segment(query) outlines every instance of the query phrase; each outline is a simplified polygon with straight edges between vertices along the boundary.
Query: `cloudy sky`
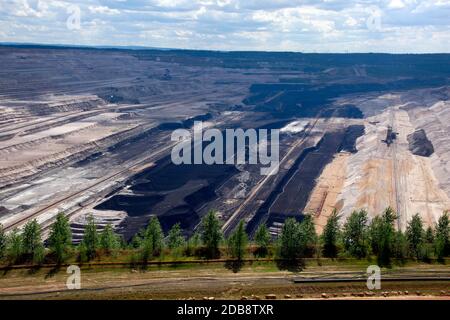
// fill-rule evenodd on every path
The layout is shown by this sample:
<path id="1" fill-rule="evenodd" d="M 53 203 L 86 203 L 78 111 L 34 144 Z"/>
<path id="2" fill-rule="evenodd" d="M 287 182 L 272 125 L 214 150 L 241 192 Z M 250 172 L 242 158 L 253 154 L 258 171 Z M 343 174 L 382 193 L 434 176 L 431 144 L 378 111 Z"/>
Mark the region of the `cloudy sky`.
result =
<path id="1" fill-rule="evenodd" d="M 272 0 L 87 0 L 71 1 L 49 0 L 0 0 L 0 42 L 22 42 L 89 45 L 147 46 L 154 47 L 226 50 L 251 50 L 324 52 L 450 52 L 450 0 Z"/>

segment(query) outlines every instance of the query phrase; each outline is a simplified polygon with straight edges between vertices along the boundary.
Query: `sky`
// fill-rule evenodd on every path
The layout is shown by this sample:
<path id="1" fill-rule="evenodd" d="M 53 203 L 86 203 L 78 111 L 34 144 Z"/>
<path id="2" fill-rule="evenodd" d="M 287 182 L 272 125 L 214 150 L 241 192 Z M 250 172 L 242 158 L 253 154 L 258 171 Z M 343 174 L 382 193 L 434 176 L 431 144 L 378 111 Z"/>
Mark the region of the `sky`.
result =
<path id="1" fill-rule="evenodd" d="M 277 0 L 91 0 L 67 1 L 53 0 L 0 0 L 0 42 L 14 42 L 56 44 L 134 46 L 193 49 L 232 50 L 295 51 L 308 52 L 379 52 L 402 53 L 450 52 L 450 0 Z"/>

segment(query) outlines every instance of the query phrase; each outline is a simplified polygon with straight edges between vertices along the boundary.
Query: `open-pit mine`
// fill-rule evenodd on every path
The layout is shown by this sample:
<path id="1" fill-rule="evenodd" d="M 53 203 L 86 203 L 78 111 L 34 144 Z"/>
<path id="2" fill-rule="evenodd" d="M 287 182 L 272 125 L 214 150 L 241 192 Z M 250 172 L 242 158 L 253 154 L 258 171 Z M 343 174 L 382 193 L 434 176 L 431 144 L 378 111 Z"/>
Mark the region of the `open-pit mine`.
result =
<path id="1" fill-rule="evenodd" d="M 100 228 L 109 223 L 128 240 L 146 225 L 153 214 L 157 215 L 165 231 L 179 221 L 187 236 L 195 231 L 202 216 L 213 208 L 223 222 L 223 231 L 228 235 L 242 219 L 252 235 L 259 225 L 265 223 L 275 236 L 287 217 L 301 219 L 306 214 L 313 214 L 317 232 L 321 231 L 334 208 L 345 218 L 355 209 L 366 209 L 372 219 L 390 205 L 397 213 L 397 228 L 404 230 L 410 218 L 418 212 L 426 225 L 434 225 L 442 213 L 450 209 L 450 55 L 318 54 L 255 52 L 220 52 L 173 50 L 134 50 L 5 45 L 0 48 L 0 223 L 8 230 L 22 227 L 29 219 L 36 219 L 46 231 L 59 211 L 70 217 L 75 243 L 82 238 L 87 215 L 92 213 Z M 279 169 L 276 175 L 260 175 L 261 164 L 173 164 L 170 154 L 175 142 L 170 139 L 174 129 L 193 130 L 195 121 L 202 121 L 205 127 L 220 129 L 279 129 Z"/>

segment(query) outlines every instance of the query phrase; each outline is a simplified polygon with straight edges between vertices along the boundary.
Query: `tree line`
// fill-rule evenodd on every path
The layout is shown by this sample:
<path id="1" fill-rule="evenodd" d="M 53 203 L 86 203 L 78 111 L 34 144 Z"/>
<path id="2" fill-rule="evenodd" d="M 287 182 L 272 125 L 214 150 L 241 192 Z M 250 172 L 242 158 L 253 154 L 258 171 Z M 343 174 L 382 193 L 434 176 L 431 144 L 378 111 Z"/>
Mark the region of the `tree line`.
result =
<path id="1" fill-rule="evenodd" d="M 405 232 L 395 230 L 396 213 L 389 207 L 381 214 L 370 221 L 366 210 L 353 211 L 343 224 L 339 223 L 341 218 L 335 210 L 331 215 L 324 228 L 322 235 L 317 236 L 312 215 L 305 215 L 300 222 L 293 218 L 286 219 L 278 236 L 274 238 L 264 224 L 260 226 L 251 241 L 245 231 L 244 221 L 241 221 L 233 233 L 227 239 L 223 235 L 220 222 L 215 212 L 211 211 L 203 217 L 197 231 L 187 240 L 179 223 L 172 226 L 168 233 L 164 233 L 157 217 L 153 216 L 146 227 L 138 232 L 128 244 L 114 232 L 113 227 L 108 224 L 99 232 L 93 216 L 88 216 L 83 237 L 79 245 L 73 245 L 72 234 L 68 218 L 62 213 L 58 214 L 50 229 L 49 235 L 46 241 L 42 241 L 42 230 L 36 220 L 29 221 L 20 232 L 16 229 L 6 234 L 0 224 L 0 260 L 8 264 L 34 263 L 41 264 L 45 262 L 60 264 L 77 259 L 80 263 L 107 256 L 114 258 L 131 253 L 131 261 L 144 264 L 154 259 L 160 259 L 168 255 L 175 259 L 190 257 L 200 257 L 208 259 L 223 258 L 238 261 L 253 257 L 263 258 L 267 257 L 282 262 L 281 267 L 298 265 L 305 258 L 325 257 L 330 258 L 346 258 L 351 257 L 360 259 L 376 257 L 378 264 L 382 266 L 389 266 L 394 260 L 402 262 L 411 259 L 427 262 L 434 258 L 441 261 L 450 255 L 449 216 L 447 212 L 442 215 L 434 228 L 429 227 L 425 229 L 423 222 L 419 214 L 414 215 L 408 224 Z"/>

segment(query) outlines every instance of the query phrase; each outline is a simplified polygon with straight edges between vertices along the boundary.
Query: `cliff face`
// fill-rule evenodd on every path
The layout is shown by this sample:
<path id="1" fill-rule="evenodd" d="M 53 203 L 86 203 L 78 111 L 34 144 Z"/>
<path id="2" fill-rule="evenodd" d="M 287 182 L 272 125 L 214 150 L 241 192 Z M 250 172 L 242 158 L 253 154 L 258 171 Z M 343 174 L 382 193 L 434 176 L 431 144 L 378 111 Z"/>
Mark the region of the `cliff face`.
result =
<path id="1" fill-rule="evenodd" d="M 318 202 L 318 198 L 325 197 L 322 201 L 323 207 L 316 216 L 319 232 L 326 221 L 327 217 L 335 207 L 346 217 L 355 209 L 366 209 L 371 217 L 381 214 L 386 207 L 390 206 L 399 213 L 398 227 L 404 230 L 412 215 L 420 213 L 426 225 L 434 225 L 443 212 L 450 209 L 450 119 L 449 90 L 445 88 L 424 90 L 417 92 L 406 92 L 399 94 L 372 98 L 357 101 L 364 105 L 364 110 L 370 110 L 371 104 L 378 113 L 365 119 L 365 134 L 357 140 L 357 153 L 338 156 L 329 166 L 332 172 L 327 168 L 318 180 L 318 185 L 309 203 Z M 388 145 L 385 138 L 390 126 L 396 134 L 396 139 Z M 343 179 L 343 183 L 336 180 Z"/>

